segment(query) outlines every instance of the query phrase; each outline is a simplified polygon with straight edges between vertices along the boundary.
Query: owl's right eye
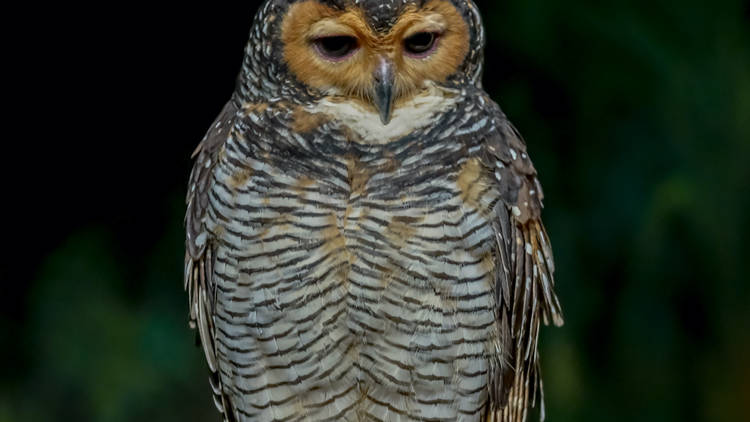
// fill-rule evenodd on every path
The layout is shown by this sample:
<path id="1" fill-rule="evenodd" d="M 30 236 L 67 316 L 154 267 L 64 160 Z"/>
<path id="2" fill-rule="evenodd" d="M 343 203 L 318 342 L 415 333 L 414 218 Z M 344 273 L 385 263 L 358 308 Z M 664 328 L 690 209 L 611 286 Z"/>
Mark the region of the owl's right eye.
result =
<path id="1" fill-rule="evenodd" d="M 340 61 L 352 55 L 358 48 L 358 42 L 356 38 L 351 36 L 329 36 L 327 37 L 322 37 L 315 40 L 314 43 L 318 51 L 324 58 L 335 61 Z"/>

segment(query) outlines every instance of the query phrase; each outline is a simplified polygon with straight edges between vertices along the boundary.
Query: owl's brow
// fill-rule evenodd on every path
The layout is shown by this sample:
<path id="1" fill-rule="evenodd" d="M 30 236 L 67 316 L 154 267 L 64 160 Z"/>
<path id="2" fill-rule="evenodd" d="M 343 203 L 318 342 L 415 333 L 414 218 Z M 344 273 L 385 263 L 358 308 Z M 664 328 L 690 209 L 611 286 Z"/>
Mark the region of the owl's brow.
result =
<path id="1" fill-rule="evenodd" d="M 384 41 L 389 41 L 398 36 L 407 37 L 418 32 L 443 32 L 446 28 L 445 17 L 438 11 L 436 6 L 443 2 L 439 0 L 432 0 L 420 7 L 413 4 L 404 7 L 394 24 L 384 32 L 376 31 L 368 22 L 365 10 L 360 6 L 354 5 L 342 10 L 329 9 L 325 17 L 314 25 L 309 33 L 311 37 L 315 37 L 335 35 L 355 35 L 348 31 L 353 30 L 359 35 L 378 44 Z"/>

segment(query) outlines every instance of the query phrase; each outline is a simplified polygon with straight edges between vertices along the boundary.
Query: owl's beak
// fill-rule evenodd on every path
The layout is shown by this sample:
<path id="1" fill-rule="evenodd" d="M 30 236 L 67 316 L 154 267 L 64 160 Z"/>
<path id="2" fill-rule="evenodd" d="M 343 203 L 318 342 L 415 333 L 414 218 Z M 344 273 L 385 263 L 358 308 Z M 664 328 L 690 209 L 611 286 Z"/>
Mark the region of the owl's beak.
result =
<path id="1" fill-rule="evenodd" d="M 395 73 L 393 63 L 385 58 L 381 58 L 377 66 L 374 76 L 375 83 L 374 92 L 375 105 L 379 112 L 382 123 L 386 125 L 390 122 L 392 115 L 394 99 L 393 93 L 395 82 Z"/>

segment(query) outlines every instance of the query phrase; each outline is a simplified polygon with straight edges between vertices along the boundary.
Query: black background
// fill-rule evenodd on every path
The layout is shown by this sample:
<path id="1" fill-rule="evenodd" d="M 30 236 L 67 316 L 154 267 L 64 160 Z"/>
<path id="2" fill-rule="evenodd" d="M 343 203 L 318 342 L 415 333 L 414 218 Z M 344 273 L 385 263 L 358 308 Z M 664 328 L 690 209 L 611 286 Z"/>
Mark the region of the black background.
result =
<path id="1" fill-rule="evenodd" d="M 5 165 L 14 193 L 5 208 L 22 220 L 10 226 L 15 251 L 13 265 L 3 267 L 3 278 L 9 281 L 10 314 L 23 319 L 23 297 L 35 274 L 33 270 L 68 236 L 80 228 L 99 224 L 112 231 L 124 253 L 139 262 L 158 239 L 166 222 L 165 198 L 185 189 L 191 165 L 190 155 L 234 89 L 250 23 L 260 1 L 237 4 L 187 6 L 183 3 L 109 6 L 58 6 L 37 26 L 48 27 L 21 50 L 22 61 L 30 60 L 33 64 L 21 70 L 20 77 L 28 77 L 17 94 L 26 105 L 21 109 L 22 130 L 8 143 L 20 149 Z M 15 172 L 28 165 L 33 169 L 22 178 Z"/>

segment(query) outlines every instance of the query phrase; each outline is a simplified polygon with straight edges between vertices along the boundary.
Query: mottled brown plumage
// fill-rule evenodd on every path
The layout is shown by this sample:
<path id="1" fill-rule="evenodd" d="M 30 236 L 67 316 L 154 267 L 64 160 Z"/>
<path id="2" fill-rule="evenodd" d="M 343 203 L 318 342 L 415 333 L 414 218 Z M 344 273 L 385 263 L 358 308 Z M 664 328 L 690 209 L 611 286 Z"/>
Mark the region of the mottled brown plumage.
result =
<path id="1" fill-rule="evenodd" d="M 255 19 L 237 91 L 198 148 L 188 194 L 186 272 L 191 322 L 198 330 L 209 366 L 216 404 L 226 421 L 318 420 L 385 421 L 429 420 L 518 422 L 523 420 L 541 388 L 537 342 L 540 323 L 562 324 L 561 309 L 553 290 L 554 267 L 549 240 L 541 222 L 542 191 L 522 138 L 480 86 L 484 36 L 478 12 L 472 1 L 296 1 L 268 0 Z"/>

